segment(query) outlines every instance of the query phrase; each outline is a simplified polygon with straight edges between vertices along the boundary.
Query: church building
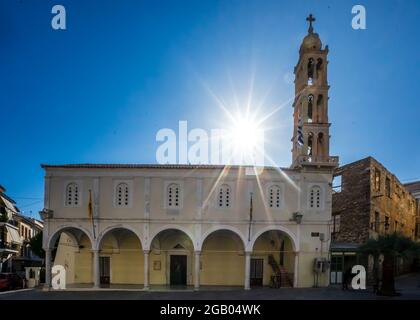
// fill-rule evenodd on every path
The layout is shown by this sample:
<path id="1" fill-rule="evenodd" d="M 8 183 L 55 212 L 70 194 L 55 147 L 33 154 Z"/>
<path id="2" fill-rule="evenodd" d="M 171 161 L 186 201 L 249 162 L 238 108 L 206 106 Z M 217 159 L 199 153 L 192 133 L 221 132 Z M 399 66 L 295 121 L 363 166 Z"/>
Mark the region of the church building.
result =
<path id="1" fill-rule="evenodd" d="M 338 158 L 329 154 L 328 90 L 327 65 L 328 46 L 323 47 L 320 37 L 313 29 L 314 18 L 310 14 L 308 32 L 300 46 L 298 62 L 294 69 L 295 79 L 295 96 L 293 107 L 292 163 L 289 168 L 265 167 L 261 173 L 252 175 L 252 167 L 228 165 L 144 164 L 83 164 L 41 165 L 45 172 L 45 205 L 40 214 L 44 220 L 43 247 L 46 253 L 46 284 L 51 287 L 53 265 L 60 265 L 65 268 L 67 286 L 117 287 L 131 285 L 146 289 L 158 286 L 182 286 L 198 289 L 211 286 L 241 286 L 245 289 L 259 286 L 296 287 L 328 286 L 329 282 L 328 262 L 331 236 L 332 174 L 338 163 Z"/>

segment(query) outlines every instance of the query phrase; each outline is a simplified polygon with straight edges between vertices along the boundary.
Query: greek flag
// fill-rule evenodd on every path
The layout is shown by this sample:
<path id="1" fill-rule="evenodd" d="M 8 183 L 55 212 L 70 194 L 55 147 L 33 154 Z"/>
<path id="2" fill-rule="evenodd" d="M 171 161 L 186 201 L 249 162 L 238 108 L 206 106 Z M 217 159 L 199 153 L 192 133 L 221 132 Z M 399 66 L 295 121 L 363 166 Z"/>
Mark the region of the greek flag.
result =
<path id="1" fill-rule="evenodd" d="M 297 138 L 298 146 L 300 147 L 304 144 L 302 127 L 302 120 L 300 115 L 299 113 L 298 120 L 297 133 L 298 137 Z"/>

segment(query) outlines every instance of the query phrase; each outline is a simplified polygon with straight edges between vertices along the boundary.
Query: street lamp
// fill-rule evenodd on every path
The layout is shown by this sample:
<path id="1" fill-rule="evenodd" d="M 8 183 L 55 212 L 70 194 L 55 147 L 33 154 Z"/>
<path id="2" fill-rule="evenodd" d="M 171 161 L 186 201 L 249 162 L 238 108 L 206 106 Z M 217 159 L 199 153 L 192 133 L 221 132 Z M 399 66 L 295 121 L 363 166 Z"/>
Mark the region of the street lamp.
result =
<path id="1" fill-rule="evenodd" d="M 299 212 L 294 212 L 292 218 L 291 217 L 290 221 L 294 221 L 298 224 L 300 224 L 302 220 L 303 216 L 303 214 Z"/>
<path id="2" fill-rule="evenodd" d="M 42 220 L 46 221 L 45 220 L 53 217 L 53 210 L 47 209 L 44 208 L 43 210 L 39 212 L 40 215 L 42 219 Z"/>

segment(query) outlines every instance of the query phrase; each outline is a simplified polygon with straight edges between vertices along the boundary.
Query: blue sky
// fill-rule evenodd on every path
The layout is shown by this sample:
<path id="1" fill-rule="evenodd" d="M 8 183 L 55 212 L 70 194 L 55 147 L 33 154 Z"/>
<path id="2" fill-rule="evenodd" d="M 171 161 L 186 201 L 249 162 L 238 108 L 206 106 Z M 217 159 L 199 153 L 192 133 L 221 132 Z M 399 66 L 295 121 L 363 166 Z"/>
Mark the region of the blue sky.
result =
<path id="1" fill-rule="evenodd" d="M 331 123 L 331 154 L 340 156 L 341 165 L 371 155 L 404 181 L 420 178 L 420 152 L 418 147 L 420 110 L 418 94 L 420 63 L 419 27 L 420 5 L 419 1 L 252 1 L 248 0 L 170 1 L 121 1 L 101 0 L 76 1 L 2 0 L 0 4 L 0 103 L 3 153 L 0 159 L 0 181 L 25 213 L 35 215 L 42 208 L 43 186 L 41 163 L 156 163 L 155 153 L 159 144 L 154 137 L 161 127 L 177 130 L 178 120 L 187 120 L 189 129 L 197 127 L 208 130 L 221 127 L 226 119 L 208 90 L 232 106 L 236 95 L 240 105 L 245 105 L 252 95 L 251 106 L 261 105 L 266 114 L 293 96 L 292 72 L 298 58 L 299 46 L 307 31 L 306 17 L 311 11 L 317 19 L 314 25 L 324 44 L 329 44 L 329 82 L 330 86 L 329 119 Z M 279 166 L 289 166 L 291 161 L 292 109 L 290 102 L 268 120 L 266 138 L 271 142 L 265 149 Z M 364 4 L 367 12 L 367 30 L 351 29 L 351 7 L 356 4 Z M 51 29 L 51 8 L 56 4 L 64 5 L 67 12 L 67 30 Z"/>

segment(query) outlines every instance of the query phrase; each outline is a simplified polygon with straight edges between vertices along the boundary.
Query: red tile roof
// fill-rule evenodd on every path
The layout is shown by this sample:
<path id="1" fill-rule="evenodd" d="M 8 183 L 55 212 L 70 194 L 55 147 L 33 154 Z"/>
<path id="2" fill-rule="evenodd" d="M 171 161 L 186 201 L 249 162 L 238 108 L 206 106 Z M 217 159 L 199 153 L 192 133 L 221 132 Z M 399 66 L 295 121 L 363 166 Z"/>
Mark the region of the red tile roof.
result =
<path id="1" fill-rule="evenodd" d="M 206 164 L 202 165 L 180 164 L 91 164 L 87 163 L 85 164 L 41 164 L 41 167 L 45 169 L 54 168 L 67 168 L 90 169 L 151 169 L 149 168 L 156 169 L 222 169 L 226 167 L 231 168 L 244 168 L 249 166 L 229 165 L 214 165 Z M 270 167 L 266 166 L 265 169 L 279 169 L 275 167 Z M 278 168 L 284 170 L 289 170 L 291 169 L 285 168 Z"/>

